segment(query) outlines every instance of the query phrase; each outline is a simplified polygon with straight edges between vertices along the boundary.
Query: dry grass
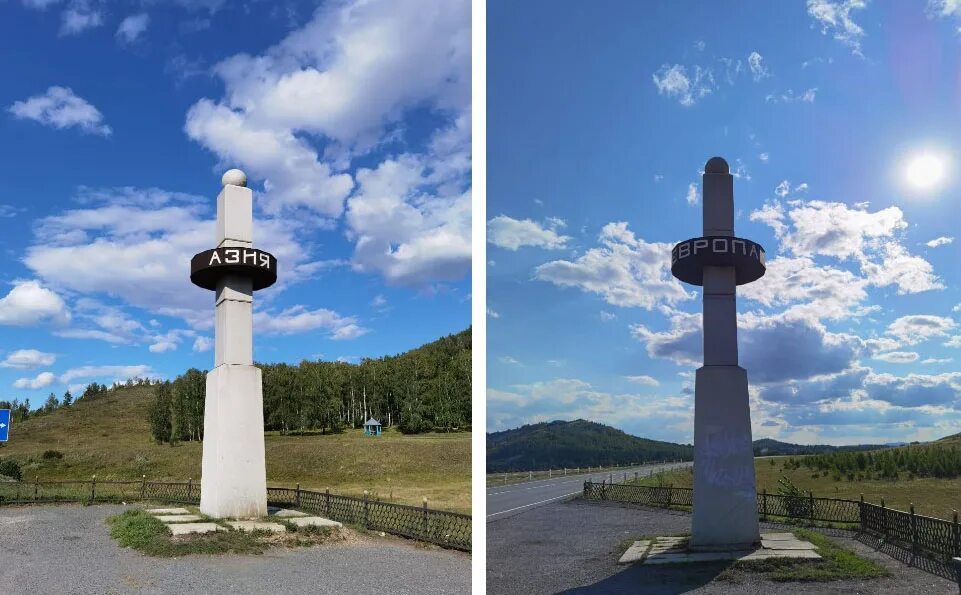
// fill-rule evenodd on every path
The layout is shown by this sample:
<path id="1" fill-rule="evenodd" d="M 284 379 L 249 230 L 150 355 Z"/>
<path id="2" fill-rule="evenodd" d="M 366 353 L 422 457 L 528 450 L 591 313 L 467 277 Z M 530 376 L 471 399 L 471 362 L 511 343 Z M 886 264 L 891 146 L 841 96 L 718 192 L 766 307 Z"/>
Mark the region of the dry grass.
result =
<path id="1" fill-rule="evenodd" d="M 785 470 L 782 465 L 789 457 L 765 457 L 755 459 L 755 463 L 758 491 L 765 489 L 776 494 L 780 477 L 786 477 L 802 490 L 812 492 L 816 497 L 839 498 L 857 500 L 863 492 L 866 502 L 879 504 L 882 498 L 888 507 L 907 511 L 913 502 L 917 514 L 951 520 L 954 509 L 961 509 L 961 478 L 951 479 L 924 478 L 911 480 L 885 481 L 879 480 L 861 481 L 833 480 L 830 474 L 826 476 L 815 472 L 802 466 L 796 470 Z M 676 487 L 692 487 L 693 477 L 690 469 L 663 474 L 662 481 L 666 484 L 672 484 Z M 656 478 L 645 478 L 638 482 L 644 485 L 656 485 Z"/>
<path id="2" fill-rule="evenodd" d="M 338 435 L 281 436 L 271 432 L 266 435 L 266 456 L 268 484 L 291 486 L 299 482 L 304 489 L 329 490 L 336 494 L 359 495 L 367 489 L 374 498 L 421 506 L 423 496 L 429 497 L 429 507 L 469 513 L 471 505 L 471 433 L 460 433 L 405 436 L 391 429 L 378 438 L 364 437 L 361 430 L 350 430 Z M 138 478 L 180 480 L 200 477 L 202 451 L 200 442 L 182 443 L 175 446 L 155 444 L 150 435 L 145 411 L 153 390 L 145 387 L 135 387 L 109 393 L 12 426 L 10 442 L 0 449 L 0 457 L 12 457 L 22 464 L 25 480 L 87 479 L 96 473 L 98 480 Z M 65 453 L 63 459 L 41 459 L 45 450 L 57 450 Z"/>

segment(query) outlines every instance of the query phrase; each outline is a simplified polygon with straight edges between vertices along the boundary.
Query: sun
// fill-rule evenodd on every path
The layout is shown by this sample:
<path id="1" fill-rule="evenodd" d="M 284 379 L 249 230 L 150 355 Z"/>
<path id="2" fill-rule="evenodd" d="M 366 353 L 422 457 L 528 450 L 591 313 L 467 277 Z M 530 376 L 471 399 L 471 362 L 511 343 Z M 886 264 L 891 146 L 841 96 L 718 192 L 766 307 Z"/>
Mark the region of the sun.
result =
<path id="1" fill-rule="evenodd" d="M 946 172 L 946 158 L 942 155 L 929 151 L 913 155 L 907 160 L 904 175 L 908 186 L 917 191 L 930 191 L 935 189 L 943 182 Z"/>

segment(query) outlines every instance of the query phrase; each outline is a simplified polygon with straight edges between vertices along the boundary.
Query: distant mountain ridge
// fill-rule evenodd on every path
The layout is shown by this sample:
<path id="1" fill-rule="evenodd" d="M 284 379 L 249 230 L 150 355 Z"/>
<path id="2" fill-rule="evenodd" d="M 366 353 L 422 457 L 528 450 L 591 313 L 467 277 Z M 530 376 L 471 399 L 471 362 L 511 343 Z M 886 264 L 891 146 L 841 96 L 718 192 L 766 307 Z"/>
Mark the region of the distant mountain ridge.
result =
<path id="1" fill-rule="evenodd" d="M 491 473 L 514 471 L 538 470 L 550 468 L 571 468 L 604 465 L 615 465 L 654 461 L 677 460 L 693 460 L 693 446 L 653 440 L 637 437 L 603 424 L 580 419 L 572 421 L 559 420 L 528 425 L 517 428 L 487 434 L 487 470 Z"/>
<path id="2" fill-rule="evenodd" d="M 755 456 L 805 455 L 810 454 L 823 454 L 837 452 L 846 452 L 876 450 L 897 446 L 904 443 L 871 444 L 838 446 L 828 445 L 804 445 L 782 442 L 768 438 L 753 441 Z"/>

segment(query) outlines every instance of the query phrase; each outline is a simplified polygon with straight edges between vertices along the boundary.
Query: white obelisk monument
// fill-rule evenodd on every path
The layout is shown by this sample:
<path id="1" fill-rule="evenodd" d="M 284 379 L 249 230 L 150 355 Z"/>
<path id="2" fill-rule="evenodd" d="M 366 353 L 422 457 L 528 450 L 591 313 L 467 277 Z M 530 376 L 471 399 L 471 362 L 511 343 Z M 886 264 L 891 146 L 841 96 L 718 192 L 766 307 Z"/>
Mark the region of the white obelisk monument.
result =
<path id="1" fill-rule="evenodd" d="M 216 248 L 196 255 L 191 263 L 191 279 L 196 284 L 215 291 L 215 341 L 214 368 L 207 373 L 206 387 L 200 509 L 202 513 L 218 518 L 246 518 L 267 516 L 262 383 L 261 370 L 253 365 L 252 348 L 252 313 L 253 291 L 269 285 L 276 279 L 276 262 L 271 255 L 252 247 L 252 191 L 246 187 L 246 176 L 239 170 L 231 170 L 223 175 L 222 189 L 217 199 Z"/>
<path id="2" fill-rule="evenodd" d="M 680 280 L 703 286 L 703 366 L 696 371 L 694 437 L 694 480 L 691 549 L 747 549 L 760 541 L 748 390 L 747 371 L 738 364 L 735 286 L 756 280 L 765 273 L 764 251 L 757 243 L 734 236 L 733 178 L 725 161 L 716 156 L 707 162 L 703 178 L 703 236 L 677 244 L 672 254 L 672 271 Z"/>

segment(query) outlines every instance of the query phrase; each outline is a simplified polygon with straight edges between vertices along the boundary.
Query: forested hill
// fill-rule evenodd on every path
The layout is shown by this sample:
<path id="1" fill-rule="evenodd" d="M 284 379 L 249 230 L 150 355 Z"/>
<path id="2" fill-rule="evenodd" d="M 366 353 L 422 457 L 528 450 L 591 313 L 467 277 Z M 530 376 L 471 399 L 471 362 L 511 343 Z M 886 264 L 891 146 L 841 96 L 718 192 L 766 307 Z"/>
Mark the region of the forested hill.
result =
<path id="1" fill-rule="evenodd" d="M 782 442 L 768 438 L 753 441 L 755 456 L 805 455 L 810 454 L 822 454 L 836 452 L 846 452 L 876 450 L 884 448 L 892 445 L 872 445 L 868 444 L 860 445 L 835 446 L 829 445 L 802 445 Z"/>
<path id="2" fill-rule="evenodd" d="M 693 456 L 693 446 L 652 440 L 631 436 L 620 430 L 601 424 L 584 420 L 569 421 L 555 421 L 524 426 L 487 435 L 487 471 L 491 473 L 556 468 L 638 463 L 644 461 L 691 460 Z"/>
<path id="3" fill-rule="evenodd" d="M 263 371 L 265 429 L 285 433 L 309 431 L 331 432 L 360 427 L 371 417 L 380 421 L 384 428 L 395 427 L 405 433 L 470 430 L 471 410 L 471 328 L 437 340 L 399 355 L 365 359 L 357 364 L 321 361 L 303 361 L 298 365 L 257 363 Z M 192 368 L 173 381 L 158 385 L 156 399 L 151 408 L 151 432 L 156 439 L 164 442 L 202 439 L 205 383 L 205 373 Z"/>

